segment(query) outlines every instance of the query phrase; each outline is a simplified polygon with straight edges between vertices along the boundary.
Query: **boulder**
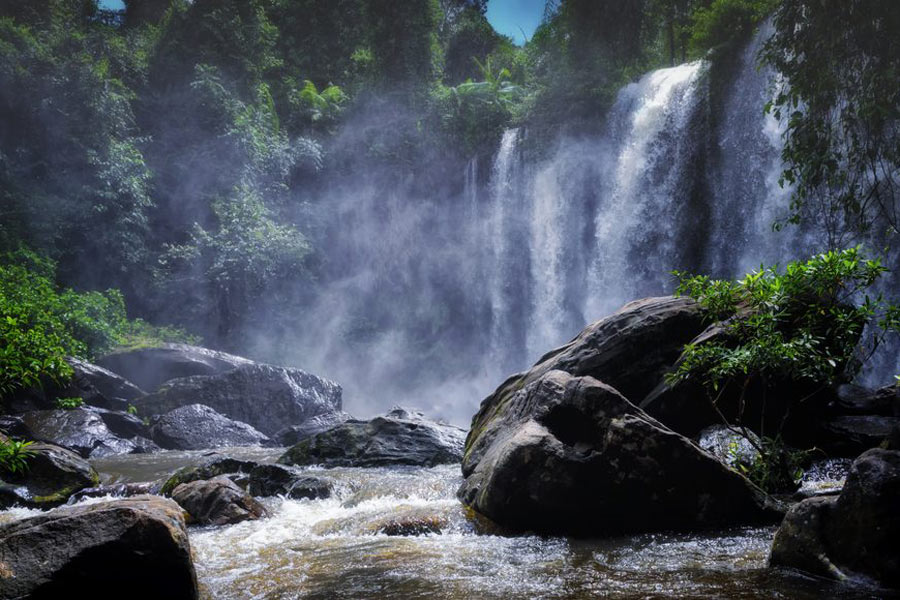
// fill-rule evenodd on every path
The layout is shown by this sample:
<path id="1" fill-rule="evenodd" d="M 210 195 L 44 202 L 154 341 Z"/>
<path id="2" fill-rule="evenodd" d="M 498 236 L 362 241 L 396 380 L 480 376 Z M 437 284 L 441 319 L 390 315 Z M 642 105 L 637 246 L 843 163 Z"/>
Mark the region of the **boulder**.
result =
<path id="1" fill-rule="evenodd" d="M 109 430 L 114 434 L 120 437 L 127 438 L 139 437 L 146 438 L 150 438 L 150 430 L 143 420 L 135 415 L 124 411 L 111 410 L 102 408 L 93 407 L 88 409 L 99 415 Z"/>
<path id="2" fill-rule="evenodd" d="M 180 484 L 194 481 L 211 479 L 221 475 L 234 475 L 239 474 L 248 475 L 260 463 L 240 460 L 226 456 L 215 454 L 207 458 L 201 465 L 183 467 L 171 475 L 161 486 L 159 493 L 163 495 L 169 495 Z"/>
<path id="3" fill-rule="evenodd" d="M 130 401 L 146 394 L 143 390 L 126 379 L 109 370 L 97 365 L 70 356 L 67 361 L 74 370 L 73 383 L 82 389 L 95 389 L 106 400 L 117 398 L 126 401 Z M 117 406 L 107 406 L 108 402 L 104 401 L 95 405 L 105 408 L 114 408 Z"/>
<path id="4" fill-rule="evenodd" d="M 896 385 L 890 385 L 875 389 L 852 384 L 844 384 L 837 386 L 833 404 L 830 408 L 832 413 L 838 415 L 876 415 L 888 417 L 900 417 L 900 388 Z"/>
<path id="5" fill-rule="evenodd" d="M 499 524 L 512 530 L 575 535 L 613 534 L 659 530 L 682 530 L 771 521 L 781 517 L 764 493 L 742 476 L 638 408 L 615 389 L 591 377 L 578 377 L 553 369 L 510 395 L 502 395 L 503 402 L 482 407 L 482 415 L 469 434 L 462 466 L 465 479 L 457 494 L 463 502 Z"/>
<path id="6" fill-rule="evenodd" d="M 33 439 L 33 435 L 20 417 L 9 415 L 0 415 L 0 432 L 12 438 L 28 441 Z"/>
<path id="7" fill-rule="evenodd" d="M 88 498 L 94 498 L 113 497 L 120 498 L 131 497 L 141 495 L 156 494 L 159 488 L 159 484 L 154 482 L 139 482 L 135 483 L 121 483 L 94 487 L 82 489 L 71 496 L 66 503 L 70 505 L 77 503 Z"/>
<path id="8" fill-rule="evenodd" d="M 873 449 L 866 452 L 854 461 L 840 496 L 807 499 L 791 509 L 775 536 L 770 557 L 770 565 L 789 567 L 836 579 L 861 578 L 889 588 L 900 588 L 900 510 L 900 451 Z"/>
<path id="9" fill-rule="evenodd" d="M 28 468 L 23 474 L 2 474 L 0 481 L 0 508 L 4 509 L 14 505 L 46 509 L 65 503 L 70 496 L 83 489 L 98 486 L 99 476 L 89 463 L 70 450 L 49 444 L 36 443 L 29 446 L 32 456 L 27 459 Z"/>
<path id="10" fill-rule="evenodd" d="M 552 370 L 560 370 L 575 376 L 591 376 L 605 382 L 633 401 L 639 402 L 663 381 L 664 375 L 681 354 L 683 347 L 705 329 L 704 320 L 705 312 L 698 303 L 688 298 L 658 297 L 635 301 L 625 305 L 619 311 L 588 326 L 569 343 L 546 354 L 529 371 L 511 376 L 490 396 L 482 402 L 480 410 L 473 418 L 471 431 L 477 431 L 492 418 L 492 412 L 514 393 Z"/>
<path id="11" fill-rule="evenodd" d="M 248 491 L 251 495 L 259 497 L 282 496 L 294 499 L 324 499 L 330 497 L 333 491 L 333 485 L 328 481 L 324 479 L 301 474 L 285 466 L 268 464 L 255 466 L 249 474 Z"/>
<path id="12" fill-rule="evenodd" d="M 26 412 L 21 416 L 23 423 L 27 426 L 35 440 L 47 442 L 68 448 L 87 458 L 99 458 L 115 454 L 125 454 L 134 452 L 137 446 L 133 441 L 120 438 L 111 432 L 100 415 L 91 410 L 82 408 L 67 410 L 58 409 Z"/>
<path id="13" fill-rule="evenodd" d="M 900 418 L 876 415 L 853 415 L 828 418 L 823 420 L 820 424 L 821 433 L 817 436 L 816 443 L 831 455 L 850 457 L 855 457 L 867 450 L 878 446 L 888 437 L 895 428 L 900 427 Z"/>
<path id="14" fill-rule="evenodd" d="M 367 467 L 398 465 L 432 466 L 441 464 L 458 462 L 462 456 L 465 431 L 457 427 L 428 420 L 422 413 L 396 407 L 386 414 L 368 421 L 350 420 L 336 427 L 309 437 L 290 448 L 278 460 L 279 464 L 294 465 L 322 465 L 326 467 L 346 466 Z"/>
<path id="15" fill-rule="evenodd" d="M 345 422 L 354 419 L 351 415 L 342 411 L 337 412 L 331 412 L 316 416 L 311 418 L 302 424 L 288 427 L 281 430 L 273 438 L 282 446 L 292 446 L 298 443 L 302 440 L 315 434 L 323 432 L 335 427 Z"/>
<path id="16" fill-rule="evenodd" d="M 235 446 L 249 446 L 272 445 L 268 437 L 245 423 L 234 421 L 220 414 L 210 407 L 200 404 L 193 404 L 178 408 L 163 415 L 156 420 L 150 429 L 150 436 L 156 444 L 165 449 L 186 450 L 194 450 Z"/>
<path id="17" fill-rule="evenodd" d="M 219 476 L 209 480 L 195 481 L 178 485 L 172 492 L 172 499 L 188 512 L 192 523 L 204 525 L 222 525 L 257 519 L 267 516 L 265 508 L 228 478 L 224 476 Z"/>
<path id="18" fill-rule="evenodd" d="M 208 376 L 225 372 L 239 366 L 254 364 L 251 360 L 222 352 L 200 347 L 183 344 L 168 343 L 158 347 L 141 348 L 120 352 L 116 352 L 103 357 L 97 361 L 100 366 L 120 375 L 145 390 L 150 391 L 156 390 L 160 385 L 173 379 L 198 375 Z"/>
<path id="19" fill-rule="evenodd" d="M 57 599 L 83 595 L 95 598 L 117 598 L 191 600 L 198 598 L 198 586 L 181 509 L 172 500 L 151 496 L 60 508 L 41 515 L 0 525 L 0 599 Z"/>
<path id="20" fill-rule="evenodd" d="M 751 431 L 747 431 L 747 436 L 723 425 L 713 425 L 700 432 L 697 442 L 701 448 L 717 458 L 722 462 L 733 468 L 739 464 L 750 465 L 761 457 L 758 450 L 759 442 L 758 436 Z"/>
<path id="21" fill-rule="evenodd" d="M 241 365 L 219 375 L 187 377 L 168 382 L 156 392 L 138 401 L 138 410 L 144 415 L 163 414 L 180 407 L 192 404 L 204 404 L 231 419 L 247 423 L 268 436 L 274 435 L 287 426 L 301 424 L 316 416 L 341 410 L 341 387 L 337 384 L 299 370 L 260 364 Z"/>

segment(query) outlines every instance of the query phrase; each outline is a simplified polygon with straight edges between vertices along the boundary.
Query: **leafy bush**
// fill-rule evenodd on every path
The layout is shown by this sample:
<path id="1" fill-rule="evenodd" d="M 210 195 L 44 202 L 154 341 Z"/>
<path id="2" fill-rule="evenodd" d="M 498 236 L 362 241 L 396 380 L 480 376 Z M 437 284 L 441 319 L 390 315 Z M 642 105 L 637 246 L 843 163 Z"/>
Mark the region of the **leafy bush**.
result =
<path id="1" fill-rule="evenodd" d="M 33 456 L 33 451 L 29 447 L 34 443 L 29 441 L 20 441 L 9 439 L 4 440 L 0 438 L 0 473 L 5 472 L 15 475 L 24 473 L 28 469 L 27 459 Z"/>
<path id="2" fill-rule="evenodd" d="M 755 26 L 769 15 L 776 5 L 772 0 L 713 0 L 709 6 L 698 8 L 693 15 L 693 23 L 691 30 L 690 46 L 696 52 L 720 45 L 740 38 L 752 30 Z"/>
<path id="3" fill-rule="evenodd" d="M 55 403 L 58 409 L 65 410 L 73 410 L 82 407 L 84 403 L 83 399 L 79 397 L 71 397 L 67 398 L 58 398 Z"/>

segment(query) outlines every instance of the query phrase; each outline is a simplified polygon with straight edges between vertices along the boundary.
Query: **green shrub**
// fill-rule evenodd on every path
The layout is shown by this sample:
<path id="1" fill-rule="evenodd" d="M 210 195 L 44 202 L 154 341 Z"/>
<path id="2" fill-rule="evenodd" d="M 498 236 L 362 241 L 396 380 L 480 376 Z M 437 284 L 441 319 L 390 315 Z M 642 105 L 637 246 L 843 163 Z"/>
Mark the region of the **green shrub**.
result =
<path id="1" fill-rule="evenodd" d="M 5 440 L 0 439 L 0 473 L 6 472 L 14 475 L 23 473 L 28 469 L 27 461 L 34 453 L 29 447 L 34 442 L 26 441 L 26 442 L 9 439 Z"/>
<path id="2" fill-rule="evenodd" d="M 67 398 L 58 398 L 55 402 L 58 409 L 67 410 L 71 410 L 82 407 L 84 403 L 83 399 L 79 397 L 71 397 Z"/>

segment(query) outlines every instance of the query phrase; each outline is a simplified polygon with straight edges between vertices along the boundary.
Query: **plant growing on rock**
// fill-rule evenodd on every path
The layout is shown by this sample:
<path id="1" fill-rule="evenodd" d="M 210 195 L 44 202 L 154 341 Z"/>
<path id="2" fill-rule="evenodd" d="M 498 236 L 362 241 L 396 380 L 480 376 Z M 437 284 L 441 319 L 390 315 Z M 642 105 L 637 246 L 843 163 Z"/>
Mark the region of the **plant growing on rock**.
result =
<path id="1" fill-rule="evenodd" d="M 675 294 L 692 296 L 708 310 L 710 318 L 717 322 L 718 332 L 699 342 L 686 345 L 678 366 L 666 376 L 670 386 L 689 381 L 699 384 L 706 392 L 711 405 L 723 422 L 741 432 L 761 452 L 763 469 L 794 469 L 792 460 L 783 460 L 777 456 L 786 451 L 778 441 L 793 408 L 811 409 L 825 388 L 851 380 L 889 334 L 900 331 L 900 308 L 870 291 L 886 269 L 878 259 L 868 259 L 859 247 L 822 253 L 808 260 L 788 263 L 784 269 L 763 266 L 736 282 L 710 279 L 706 276 L 674 272 L 680 281 Z M 752 425 L 764 440 L 755 442 L 748 434 L 748 415 L 760 420 Z M 768 471 L 759 481 L 780 479 Z M 727 401 L 734 409 L 727 417 L 723 404 Z"/>
<path id="2" fill-rule="evenodd" d="M 14 475 L 23 473 L 28 469 L 27 459 L 33 456 L 33 452 L 29 447 L 34 442 L 8 439 L 4 440 L 0 439 L 0 473 L 5 472 Z"/>
<path id="3" fill-rule="evenodd" d="M 68 398 L 59 398 L 55 401 L 57 408 L 64 410 L 73 410 L 81 407 L 84 403 L 83 399 L 79 397 L 72 397 Z"/>

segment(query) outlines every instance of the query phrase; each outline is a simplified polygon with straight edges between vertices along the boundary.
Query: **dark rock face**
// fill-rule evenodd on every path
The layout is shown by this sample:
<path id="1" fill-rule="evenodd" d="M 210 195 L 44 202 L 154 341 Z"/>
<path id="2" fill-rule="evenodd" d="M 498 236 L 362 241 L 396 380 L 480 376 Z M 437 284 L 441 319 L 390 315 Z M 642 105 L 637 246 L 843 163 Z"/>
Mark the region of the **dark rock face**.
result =
<path id="1" fill-rule="evenodd" d="M 109 430 L 114 434 L 120 437 L 127 438 L 139 437 L 146 438 L 150 438 L 150 431 L 148 426 L 141 419 L 134 415 L 123 411 L 110 410 L 101 408 L 92 408 L 91 411 L 99 415 Z"/>
<path id="2" fill-rule="evenodd" d="M 49 444 L 36 443 L 29 447 L 34 455 L 27 460 L 28 468 L 24 474 L 4 475 L 0 483 L 0 508 L 7 508 L 16 504 L 28 507 L 47 509 L 65 503 L 70 496 L 83 489 L 96 486 L 99 482 L 99 476 L 89 463 L 70 450 Z"/>
<path id="3" fill-rule="evenodd" d="M 410 465 L 429 466 L 457 462 L 461 459 L 465 431 L 457 427 L 428 420 L 421 413 L 400 408 L 395 408 L 384 416 L 367 421 L 351 420 L 331 429 L 309 437 L 290 448 L 277 462 L 288 465 L 307 465 L 320 464 L 327 467 L 346 466 L 368 467 L 398 465 Z"/>
<path id="4" fill-rule="evenodd" d="M 774 566 L 786 566 L 837 579 L 861 576 L 885 587 L 900 588 L 900 513 L 900 451 L 872 449 L 860 456 L 853 464 L 842 492 L 837 498 L 815 498 L 803 501 L 790 511 L 775 536 L 769 562 Z"/>
<path id="5" fill-rule="evenodd" d="M 526 373 L 513 375 L 482 403 L 480 410 L 473 418 L 471 431 L 476 431 L 491 418 L 492 412 L 513 394 L 551 370 L 562 370 L 574 376 L 590 376 L 605 382 L 633 401 L 638 403 L 661 382 L 666 371 L 679 358 L 684 346 L 704 330 L 704 312 L 700 305 L 688 298 L 661 297 L 639 300 L 627 304 L 617 312 L 590 325 L 568 344 L 552 351 L 543 357 Z"/>
<path id="6" fill-rule="evenodd" d="M 200 465 L 183 467 L 171 475 L 162 485 L 159 494 L 168 495 L 180 484 L 194 481 L 211 479 L 221 475 L 248 474 L 259 465 L 255 462 L 249 461 L 244 461 L 221 455 L 214 455 Z"/>
<path id="7" fill-rule="evenodd" d="M 100 366 L 120 375 L 145 390 L 150 391 L 156 390 L 161 384 L 173 379 L 198 375 L 208 376 L 225 372 L 239 366 L 254 364 L 248 359 L 200 347 L 183 344 L 165 344 L 159 347 L 145 348 L 110 354 L 98 360 Z"/>
<path id="8" fill-rule="evenodd" d="M 118 398 L 129 401 L 144 395 L 144 391 L 126 379 L 105 368 L 70 356 L 67 361 L 74 371 L 73 382 L 83 389 L 94 388 L 106 399 Z M 114 408 L 111 406 L 97 405 L 106 408 Z"/>
<path id="9" fill-rule="evenodd" d="M 190 514 L 192 523 L 201 524 L 222 525 L 257 519 L 267 516 L 267 512 L 263 506 L 224 475 L 209 480 L 195 481 L 178 485 L 172 492 L 172 498 Z"/>
<path id="10" fill-rule="evenodd" d="M 119 438 L 110 431 L 99 414 L 91 410 L 80 408 L 69 410 L 51 410 L 27 412 L 22 415 L 22 420 L 36 440 L 54 444 L 68 448 L 87 458 L 98 458 L 114 454 L 124 454 L 134 452 L 137 444 L 129 440 Z"/>
<path id="11" fill-rule="evenodd" d="M 280 495 L 295 499 L 323 499 L 331 496 L 334 487 L 329 481 L 316 477 L 306 476 L 299 474 L 287 467 L 279 465 L 259 465 L 251 470 L 249 478 L 248 491 L 252 496 L 267 497 Z"/>
<path id="12" fill-rule="evenodd" d="M 0 526 L 0 599 L 53 599 L 75 597 L 85 594 L 97 598 L 129 597 L 142 599 L 161 598 L 176 600 L 195 600 L 198 596 L 198 587 L 181 509 L 173 501 L 158 497 L 143 496 L 83 506 L 64 507 L 45 514 Z"/>
<path id="13" fill-rule="evenodd" d="M 268 436 L 274 435 L 287 426 L 301 424 L 314 416 L 340 411 L 342 391 L 338 384 L 298 370 L 259 364 L 243 365 L 218 375 L 188 377 L 172 381 L 138 402 L 138 409 L 145 415 L 162 414 L 189 404 L 204 404 L 229 418 L 249 424 Z"/>
<path id="14" fill-rule="evenodd" d="M 33 440 L 33 435 L 20 417 L 9 415 L 0 415 L 0 432 L 12 438 L 23 440 Z"/>
<path id="15" fill-rule="evenodd" d="M 900 427 L 900 418 L 875 415 L 853 415 L 834 417 L 823 421 L 820 426 L 822 431 L 817 440 L 821 446 L 825 446 L 831 454 L 841 456 L 854 457 L 868 449 L 879 446 L 891 433 L 895 428 Z"/>
<path id="16" fill-rule="evenodd" d="M 615 389 L 591 377 L 574 377 L 562 371 L 550 371 L 508 396 L 501 403 L 482 408 L 483 417 L 469 435 L 462 467 L 465 479 L 458 493 L 461 500 L 497 523 L 510 529 L 579 535 L 607 534 L 668 529 L 688 529 L 775 520 L 781 515 L 767 504 L 766 496 L 749 481 L 630 403 Z"/>
<path id="17" fill-rule="evenodd" d="M 158 418 L 150 430 L 150 436 L 156 444 L 165 449 L 192 450 L 237 446 L 271 445 L 270 439 L 249 425 L 229 419 L 207 406 L 200 404 L 192 404 L 175 409 Z"/>
<path id="18" fill-rule="evenodd" d="M 285 428 L 278 432 L 273 438 L 282 446 L 292 446 L 298 443 L 302 440 L 315 434 L 323 432 L 333 428 L 354 418 L 344 411 L 327 413 L 313 417 L 302 424 Z"/>

